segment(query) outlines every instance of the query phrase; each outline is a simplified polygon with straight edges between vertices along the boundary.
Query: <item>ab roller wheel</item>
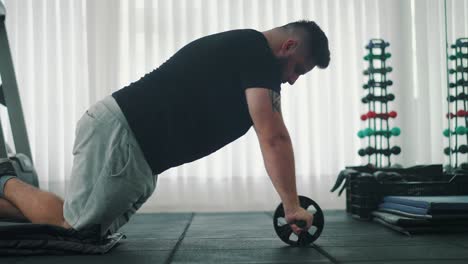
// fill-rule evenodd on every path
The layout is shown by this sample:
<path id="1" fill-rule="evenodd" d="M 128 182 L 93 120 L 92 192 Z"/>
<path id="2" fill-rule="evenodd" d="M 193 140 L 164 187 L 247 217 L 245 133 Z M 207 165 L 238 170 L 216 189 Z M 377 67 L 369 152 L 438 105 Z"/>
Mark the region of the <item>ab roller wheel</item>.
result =
<path id="1" fill-rule="evenodd" d="M 290 225 L 286 222 L 284 209 L 282 203 L 278 205 L 275 211 L 273 218 L 274 229 L 281 240 L 288 244 L 292 246 L 301 247 L 307 246 L 316 240 L 320 235 L 323 229 L 324 225 L 324 216 L 322 211 L 318 204 L 309 198 L 304 196 L 299 196 L 299 202 L 301 207 L 313 214 L 313 222 L 311 228 L 307 232 L 303 232 L 298 236 L 294 234 L 292 229 Z M 302 228 L 306 226 L 306 222 L 301 220 L 290 224 L 295 224 L 299 227 Z"/>

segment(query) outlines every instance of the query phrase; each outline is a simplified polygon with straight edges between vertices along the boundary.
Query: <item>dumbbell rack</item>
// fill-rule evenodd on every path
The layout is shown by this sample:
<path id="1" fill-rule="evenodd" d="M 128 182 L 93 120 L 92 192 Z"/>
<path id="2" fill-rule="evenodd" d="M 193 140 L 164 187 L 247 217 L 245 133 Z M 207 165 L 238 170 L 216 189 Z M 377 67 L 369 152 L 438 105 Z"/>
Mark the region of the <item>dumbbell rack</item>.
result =
<path id="1" fill-rule="evenodd" d="M 444 152 L 449 158 L 449 168 L 467 167 L 468 157 L 468 90 L 468 38 L 458 38 L 454 44 L 450 46 L 453 54 L 448 57 L 448 65 L 451 64 L 447 69 L 448 73 L 447 99 L 448 103 L 448 112 L 446 116 L 448 120 L 448 128 L 444 130 L 443 135 L 448 138 L 448 147 L 444 148 Z M 454 68 L 449 68 L 451 65 Z"/>
<path id="2" fill-rule="evenodd" d="M 396 118 L 397 114 L 395 111 L 388 111 L 388 105 L 389 101 L 393 101 L 395 97 L 392 93 L 388 93 L 387 89 L 394 83 L 387 79 L 387 74 L 392 71 L 392 67 L 387 66 L 387 60 L 391 57 L 390 53 L 386 52 L 386 49 L 390 44 L 382 39 L 371 39 L 365 48 L 368 50 L 368 54 L 363 59 L 369 62 L 368 67 L 363 73 L 369 80 L 362 86 L 368 94 L 360 100 L 367 105 L 367 113 L 361 116 L 361 120 L 367 123 L 367 128 L 358 132 L 358 137 L 362 139 L 367 138 L 367 147 L 359 150 L 358 153 L 361 157 L 368 156 L 367 159 L 368 164 L 373 164 L 377 169 L 385 166 L 391 166 L 391 155 L 397 155 L 402 151 L 398 146 L 390 147 L 390 137 L 400 135 L 400 129 L 396 127 L 390 130 L 389 121 L 390 118 Z"/>

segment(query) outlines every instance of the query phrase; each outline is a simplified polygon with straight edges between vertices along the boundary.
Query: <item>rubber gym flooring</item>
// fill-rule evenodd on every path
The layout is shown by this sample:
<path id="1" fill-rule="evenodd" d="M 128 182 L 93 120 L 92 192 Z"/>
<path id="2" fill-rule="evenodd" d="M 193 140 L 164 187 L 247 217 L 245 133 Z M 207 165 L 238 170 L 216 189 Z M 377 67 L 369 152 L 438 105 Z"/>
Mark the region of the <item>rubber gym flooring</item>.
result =
<path id="1" fill-rule="evenodd" d="M 277 237 L 272 225 L 272 212 L 228 213 L 171 213 L 137 214 L 120 231 L 127 236 L 115 249 L 104 255 L 37 256 L 0 258 L 0 264 L 20 263 L 49 264 L 78 264 L 110 263 L 114 264 L 175 263 L 409 263 L 413 264 L 450 263 L 468 263 L 468 234 L 448 234 L 416 235 L 409 237 L 388 229 L 376 223 L 356 220 L 341 211 L 325 211 L 325 228 L 320 238 L 310 248 L 293 248 L 286 245 Z"/>

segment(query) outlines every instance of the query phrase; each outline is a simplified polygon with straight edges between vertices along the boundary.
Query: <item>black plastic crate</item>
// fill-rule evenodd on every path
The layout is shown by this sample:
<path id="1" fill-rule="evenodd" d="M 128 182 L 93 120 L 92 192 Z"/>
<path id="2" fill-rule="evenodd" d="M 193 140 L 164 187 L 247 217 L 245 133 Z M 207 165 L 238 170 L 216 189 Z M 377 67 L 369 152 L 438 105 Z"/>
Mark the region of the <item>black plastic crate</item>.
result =
<path id="1" fill-rule="evenodd" d="M 368 207 L 364 207 L 357 205 L 351 205 L 350 208 L 350 213 L 352 216 L 353 217 L 362 220 L 369 220 L 372 218 L 372 214 L 371 213 L 376 209 L 373 209 Z"/>
<path id="2" fill-rule="evenodd" d="M 351 194 L 350 197 L 350 203 L 354 205 L 359 205 L 359 206 L 368 208 L 373 207 L 380 202 L 379 197 L 380 196 L 374 195 L 359 195 Z"/>
<path id="3" fill-rule="evenodd" d="M 346 191 L 347 202 L 346 206 L 347 212 L 360 219 L 372 219 L 371 213 L 375 210 L 382 201 L 384 196 L 392 195 L 411 196 L 463 195 L 468 195 L 468 175 L 464 174 L 452 175 L 446 174 L 437 178 L 442 179 L 449 179 L 444 181 L 399 182 L 378 182 L 375 178 L 369 177 L 359 177 L 357 174 L 350 178 L 347 184 Z"/>

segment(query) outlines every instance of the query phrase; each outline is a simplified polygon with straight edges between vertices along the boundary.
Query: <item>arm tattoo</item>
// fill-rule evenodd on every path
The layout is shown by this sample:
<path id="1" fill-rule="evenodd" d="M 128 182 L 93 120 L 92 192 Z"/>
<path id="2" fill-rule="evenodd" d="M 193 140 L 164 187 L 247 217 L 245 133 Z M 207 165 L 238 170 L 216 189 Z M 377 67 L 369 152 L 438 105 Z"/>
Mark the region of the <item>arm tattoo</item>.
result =
<path id="1" fill-rule="evenodd" d="M 272 102 L 272 108 L 273 112 L 277 112 L 281 113 L 281 97 L 279 93 L 272 90 L 269 90 L 269 94 Z"/>

